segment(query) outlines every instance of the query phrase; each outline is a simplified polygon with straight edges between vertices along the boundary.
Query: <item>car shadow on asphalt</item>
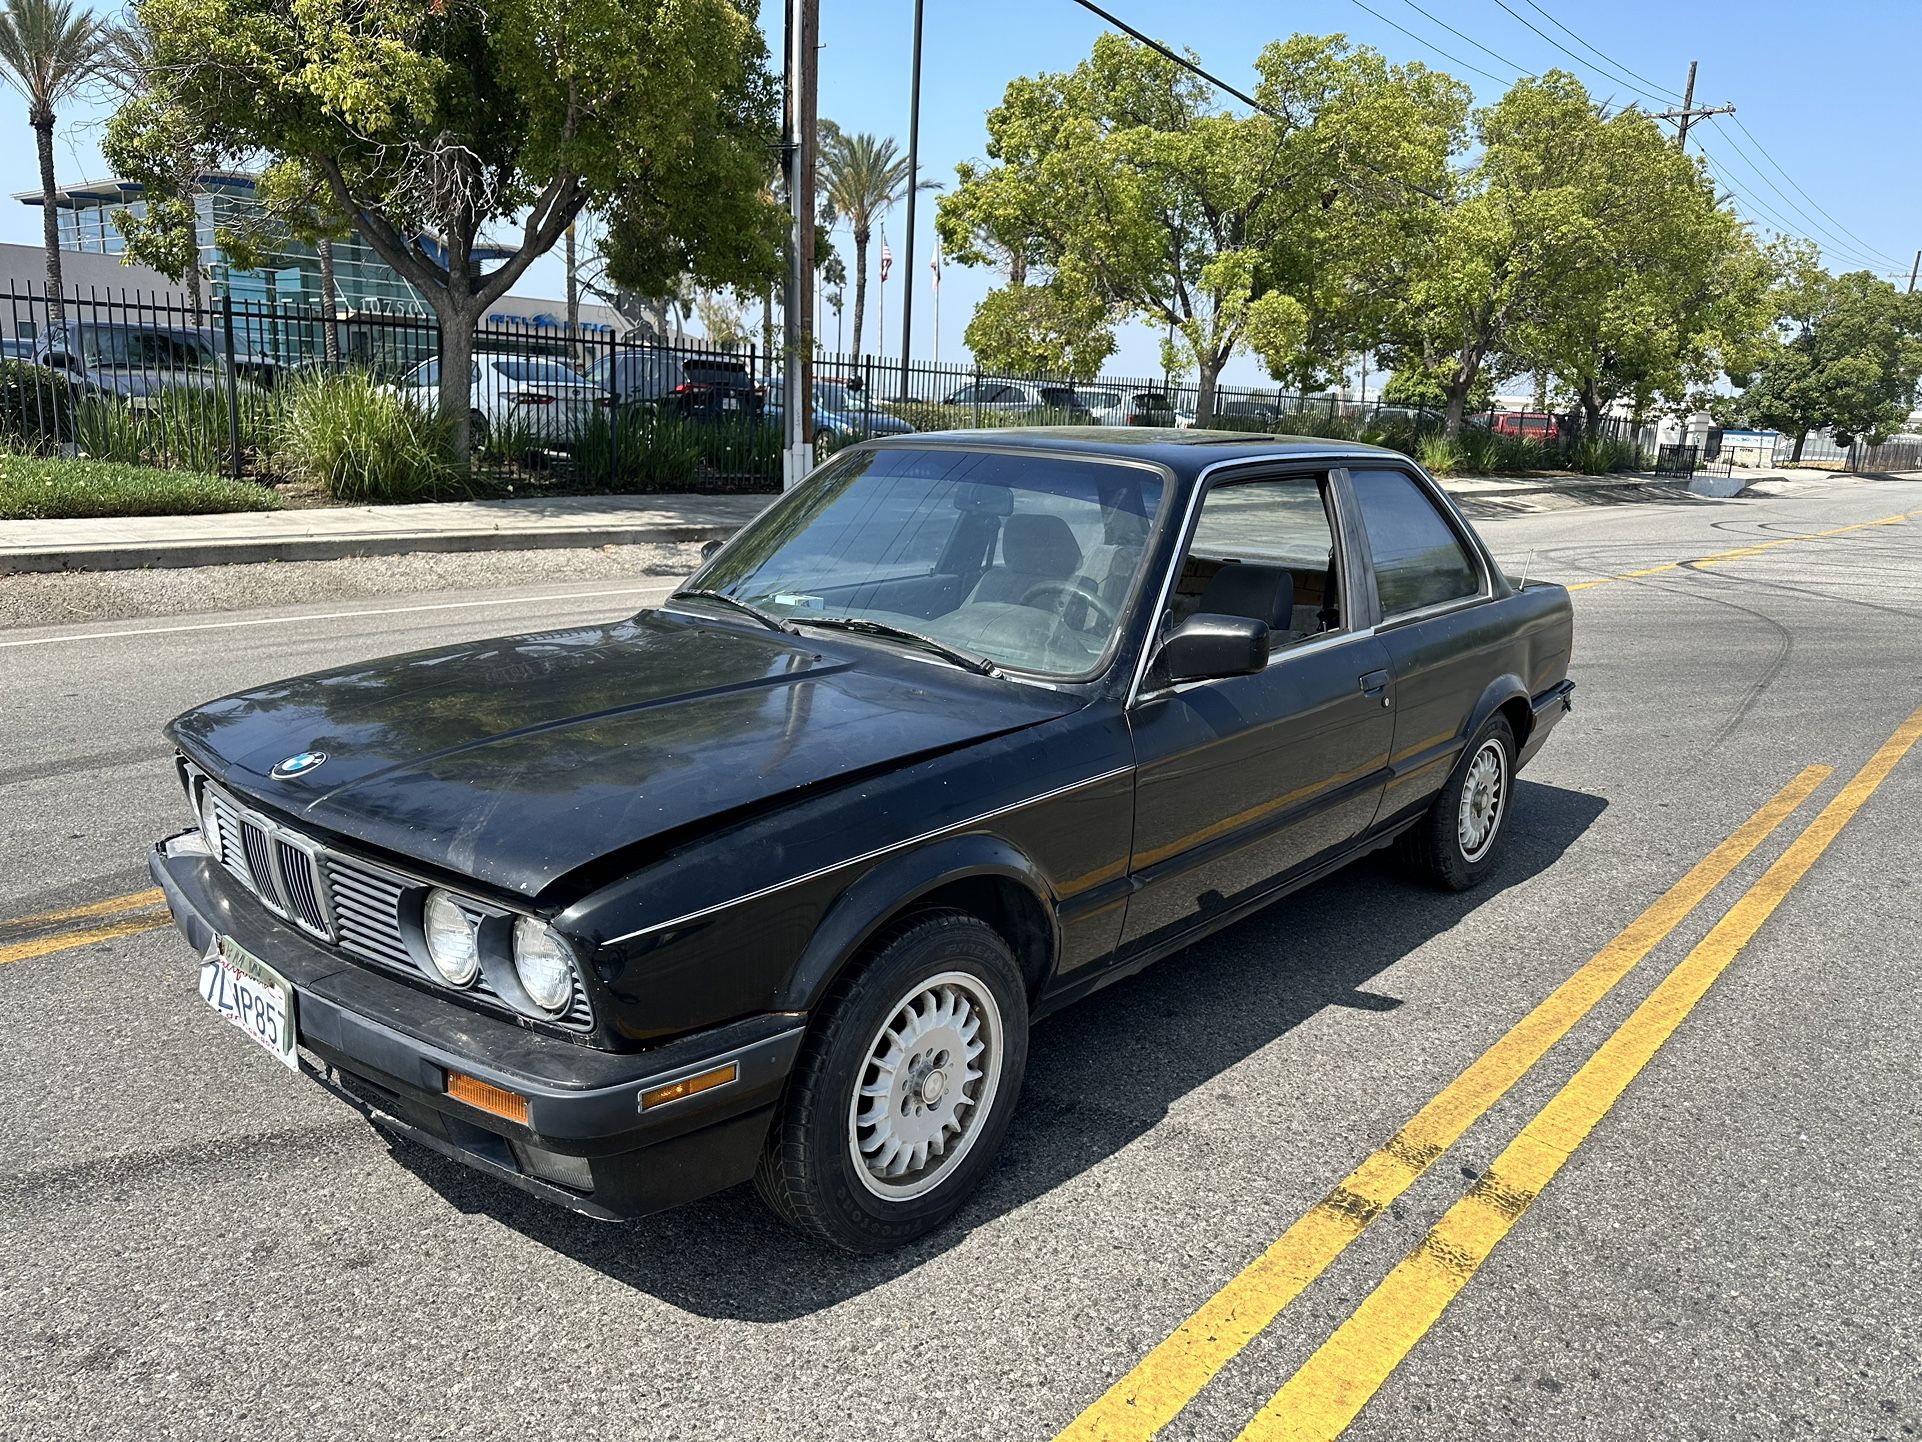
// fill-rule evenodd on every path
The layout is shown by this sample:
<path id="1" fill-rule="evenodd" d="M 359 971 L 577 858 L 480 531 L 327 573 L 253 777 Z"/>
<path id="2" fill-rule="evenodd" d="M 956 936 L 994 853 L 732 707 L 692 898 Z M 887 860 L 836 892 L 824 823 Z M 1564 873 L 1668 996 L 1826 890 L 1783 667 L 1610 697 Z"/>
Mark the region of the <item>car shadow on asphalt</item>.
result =
<path id="1" fill-rule="evenodd" d="M 481 1213 L 625 1285 L 702 1316 L 761 1322 L 791 1321 L 861 1294 L 956 1246 L 977 1228 L 1100 1164 L 1162 1122 L 1170 1106 L 1331 1005 L 1391 1011 L 1400 1001 L 1368 990 L 1368 982 L 1499 895 L 1547 870 L 1592 826 L 1608 805 L 1603 798 L 1520 779 L 1504 863 L 1481 889 L 1455 895 L 1406 881 L 1388 852 L 1364 860 L 1073 1006 L 1036 1028 L 1023 1092 L 1003 1154 L 981 1190 L 947 1227 L 907 1248 L 878 1257 L 855 1257 L 817 1247 L 787 1229 L 744 1186 L 663 1214 L 623 1223 L 598 1222 L 538 1201 L 416 1145 L 393 1140 L 394 1157 L 462 1212 Z M 1126 1086 L 1117 1086 L 1117 1059 L 1125 1059 Z"/>

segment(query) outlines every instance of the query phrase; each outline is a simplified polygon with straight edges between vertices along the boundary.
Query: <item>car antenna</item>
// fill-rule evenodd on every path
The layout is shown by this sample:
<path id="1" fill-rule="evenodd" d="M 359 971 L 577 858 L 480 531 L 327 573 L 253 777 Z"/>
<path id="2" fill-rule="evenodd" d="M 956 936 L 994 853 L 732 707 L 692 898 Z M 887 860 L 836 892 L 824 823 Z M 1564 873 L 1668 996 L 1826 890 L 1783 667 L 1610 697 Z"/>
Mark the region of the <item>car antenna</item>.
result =
<path id="1" fill-rule="evenodd" d="M 1528 572 L 1532 562 L 1535 552 L 1532 547 L 1524 561 L 1520 576 L 1515 589 L 1520 591 L 1525 589 Z"/>

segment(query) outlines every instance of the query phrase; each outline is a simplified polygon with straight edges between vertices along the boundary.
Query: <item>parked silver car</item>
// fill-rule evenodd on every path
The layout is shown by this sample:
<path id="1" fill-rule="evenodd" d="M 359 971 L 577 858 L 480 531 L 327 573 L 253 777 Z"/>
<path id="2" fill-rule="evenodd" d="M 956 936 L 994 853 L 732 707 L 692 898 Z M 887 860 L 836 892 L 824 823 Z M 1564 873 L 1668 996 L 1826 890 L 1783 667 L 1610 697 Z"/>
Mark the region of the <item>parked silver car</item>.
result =
<path id="1" fill-rule="evenodd" d="M 481 353 L 471 363 L 470 394 L 470 428 L 474 445 L 485 445 L 495 434 L 523 436 L 540 446 L 566 447 L 577 441 L 603 399 L 604 391 L 571 365 L 555 357 Z M 437 356 L 421 363 L 396 383 L 395 392 L 431 409 L 440 402 L 441 362 Z"/>

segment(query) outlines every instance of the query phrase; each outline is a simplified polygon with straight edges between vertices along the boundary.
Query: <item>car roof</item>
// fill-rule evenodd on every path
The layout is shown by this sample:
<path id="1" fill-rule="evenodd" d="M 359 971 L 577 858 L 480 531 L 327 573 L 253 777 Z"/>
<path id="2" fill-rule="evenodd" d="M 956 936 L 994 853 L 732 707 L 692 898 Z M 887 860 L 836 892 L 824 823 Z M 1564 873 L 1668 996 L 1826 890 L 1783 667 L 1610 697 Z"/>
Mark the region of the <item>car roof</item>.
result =
<path id="1" fill-rule="evenodd" d="M 1362 461 L 1391 460 L 1406 465 L 1406 458 L 1396 451 L 1355 442 L 1289 435 L 1159 427 L 1115 427 L 1059 426 L 925 432 L 876 439 L 871 444 L 899 449 L 931 445 L 967 449 L 1023 449 L 1085 455 L 1091 458 L 1146 460 L 1165 466 L 1179 477 L 1191 478 L 1218 462 L 1235 460 L 1351 458 Z"/>

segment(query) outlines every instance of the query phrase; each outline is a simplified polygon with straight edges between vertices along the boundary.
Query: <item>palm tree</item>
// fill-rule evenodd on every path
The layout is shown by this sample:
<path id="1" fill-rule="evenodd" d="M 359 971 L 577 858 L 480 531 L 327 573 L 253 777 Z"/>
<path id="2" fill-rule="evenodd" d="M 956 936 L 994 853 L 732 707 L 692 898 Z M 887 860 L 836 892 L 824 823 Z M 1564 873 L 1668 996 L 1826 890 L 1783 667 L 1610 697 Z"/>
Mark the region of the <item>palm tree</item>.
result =
<path id="1" fill-rule="evenodd" d="M 845 134 L 828 122 L 823 125 L 818 160 L 821 193 L 836 215 L 847 220 L 853 235 L 855 254 L 852 354 L 860 354 L 867 278 L 867 253 L 874 226 L 905 193 L 910 178 L 907 158 L 898 154 L 895 141 L 865 133 Z"/>
<path id="2" fill-rule="evenodd" d="M 102 62 L 105 34 L 95 17 L 69 0 L 11 0 L 0 16 L 0 77 L 27 100 L 30 123 L 36 134 L 41 182 L 46 275 L 50 327 L 64 324 L 54 161 L 55 108 L 92 77 Z"/>

